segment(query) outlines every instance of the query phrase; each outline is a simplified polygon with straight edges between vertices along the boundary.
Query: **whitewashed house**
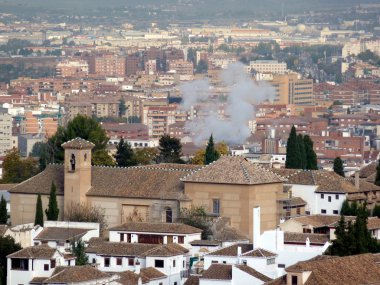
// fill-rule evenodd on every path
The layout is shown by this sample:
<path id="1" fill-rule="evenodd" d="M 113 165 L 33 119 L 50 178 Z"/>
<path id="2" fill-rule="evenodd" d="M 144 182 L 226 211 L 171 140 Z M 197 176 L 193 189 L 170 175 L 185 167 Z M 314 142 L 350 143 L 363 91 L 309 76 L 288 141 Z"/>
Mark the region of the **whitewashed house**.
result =
<path id="1" fill-rule="evenodd" d="M 7 284 L 11 284 L 26 285 L 34 279 L 37 279 L 45 277 L 50 277 L 57 266 L 61 266 L 68 265 L 63 254 L 56 249 L 51 248 L 46 245 L 41 245 L 39 246 L 28 247 L 7 256 Z"/>
<path id="2" fill-rule="evenodd" d="M 190 243 L 195 240 L 200 240 L 201 238 L 202 230 L 191 226 L 179 223 L 159 223 L 137 222 L 129 222 L 109 229 L 109 241 L 114 242 L 136 243 L 155 244 L 179 244 L 187 248 L 191 247 Z"/>

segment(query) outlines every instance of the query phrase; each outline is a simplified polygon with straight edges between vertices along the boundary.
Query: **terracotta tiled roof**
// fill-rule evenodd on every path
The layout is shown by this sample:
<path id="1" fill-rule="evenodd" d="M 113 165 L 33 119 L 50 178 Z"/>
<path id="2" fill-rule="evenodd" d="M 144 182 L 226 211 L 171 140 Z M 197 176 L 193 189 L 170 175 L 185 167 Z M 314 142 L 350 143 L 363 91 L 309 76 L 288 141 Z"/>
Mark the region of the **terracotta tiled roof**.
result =
<path id="1" fill-rule="evenodd" d="M 292 207 L 299 206 L 303 206 L 307 204 L 302 198 L 298 197 L 293 197 L 289 199 L 287 199 L 281 200 L 287 205 Z"/>
<path id="2" fill-rule="evenodd" d="M 204 279 L 223 280 L 231 280 L 232 278 L 232 265 L 216 264 L 212 264 L 207 270 L 203 272 L 202 277 L 199 279 Z"/>
<path id="3" fill-rule="evenodd" d="M 93 243 L 90 241 L 89 245 L 86 250 L 87 253 L 95 253 L 99 255 L 122 256 L 129 256 L 133 257 L 137 256 L 141 257 L 150 256 L 174 256 L 186 254 L 188 250 L 179 245 L 175 244 L 162 245 L 154 244 L 127 243 L 115 242 L 99 242 Z"/>
<path id="4" fill-rule="evenodd" d="M 247 252 L 243 254 L 242 255 L 242 256 L 249 257 L 258 257 L 263 258 L 272 257 L 276 257 L 277 255 L 277 254 L 264 249 L 258 248 L 251 251 Z"/>
<path id="5" fill-rule="evenodd" d="M 49 241 L 63 241 L 77 239 L 81 238 L 84 235 L 89 231 L 88 229 L 72 228 L 47 227 L 42 230 L 35 239 L 36 240 Z"/>
<path id="6" fill-rule="evenodd" d="M 359 177 L 362 178 L 367 178 L 373 174 L 376 173 L 377 161 L 375 161 L 363 167 L 359 170 Z"/>
<path id="7" fill-rule="evenodd" d="M 126 285 L 138 285 L 138 279 L 141 278 L 143 284 L 149 283 L 149 282 L 153 280 L 165 278 L 167 276 L 158 270 L 152 267 L 148 267 L 140 270 L 140 274 L 137 274 L 131 271 L 119 272 L 120 279 L 116 280 L 121 284 Z"/>
<path id="8" fill-rule="evenodd" d="M 33 246 L 22 249 L 18 251 L 7 256 L 7 257 L 14 258 L 25 258 L 44 259 L 49 259 L 53 257 L 53 256 L 57 251 L 57 250 L 46 245 L 40 245 L 38 246 Z"/>
<path id="9" fill-rule="evenodd" d="M 368 230 L 371 230 L 380 229 L 380 218 L 376 217 L 368 217 L 367 226 Z"/>
<path id="10" fill-rule="evenodd" d="M 325 259 L 300 262 L 287 268 L 285 272 L 303 272 L 308 271 L 312 273 L 304 284 L 307 285 L 312 285 L 316 284 L 321 285 L 328 285 L 343 284 L 347 285 L 368 284 L 380 284 L 380 267 L 376 262 L 376 258 L 371 254 L 363 254 L 344 257 L 337 257 Z"/>
<path id="11" fill-rule="evenodd" d="M 73 139 L 62 144 L 62 146 L 65 150 L 67 148 L 74 149 L 91 149 L 96 146 L 93 143 L 78 137 L 74 139 Z"/>
<path id="12" fill-rule="evenodd" d="M 230 246 L 214 251 L 207 255 L 214 256 L 237 256 L 238 254 L 238 247 L 241 247 L 241 254 L 244 254 L 248 252 L 253 250 L 253 244 L 235 244 Z"/>
<path id="13" fill-rule="evenodd" d="M 308 237 L 310 244 L 314 244 L 323 245 L 327 242 L 329 242 L 329 236 L 324 234 L 320 234 L 300 233 L 288 232 L 284 232 L 284 242 L 287 243 L 305 244 Z"/>
<path id="14" fill-rule="evenodd" d="M 319 214 L 315 215 L 310 215 L 297 217 L 290 219 L 304 225 L 310 225 L 315 228 L 326 227 L 334 227 L 336 223 L 340 220 L 340 216 L 336 215 L 322 215 Z M 348 220 L 352 220 L 356 217 L 350 216 L 346 216 L 345 219 Z"/>
<path id="15" fill-rule="evenodd" d="M 84 282 L 93 281 L 110 277 L 110 275 L 99 270 L 89 265 L 83 266 L 77 266 L 57 267 L 52 274 L 51 277 L 45 280 L 43 284 L 60 283 L 68 284 L 71 283 L 77 283 Z"/>
<path id="16" fill-rule="evenodd" d="M 237 265 L 236 268 L 237 268 L 242 271 L 243 271 L 248 274 L 264 282 L 267 282 L 272 280 L 272 279 L 261 273 L 251 267 L 250 267 L 246 265 Z"/>
<path id="17" fill-rule="evenodd" d="M 278 278 L 271 281 L 269 281 L 263 284 L 268 285 L 287 285 L 287 276 L 285 275 L 283 276 L 282 276 Z"/>
<path id="18" fill-rule="evenodd" d="M 364 179 L 359 179 L 359 192 L 377 191 L 380 191 L 380 187 L 372 183 L 368 182 Z M 346 178 L 345 180 L 349 182 L 350 183 L 355 186 L 355 178 Z"/>
<path id="19" fill-rule="evenodd" d="M 202 230 L 191 226 L 179 223 L 159 223 L 137 222 L 129 222 L 109 229 L 109 231 L 117 231 L 140 232 L 147 232 L 162 233 L 193 234 L 202 232 Z"/>
<path id="20" fill-rule="evenodd" d="M 219 246 L 220 244 L 220 242 L 213 240 L 195 240 L 189 243 L 193 246 Z"/>
<path id="21" fill-rule="evenodd" d="M 185 177 L 182 180 L 186 182 L 216 183 L 227 184 L 237 184 L 250 185 L 272 183 L 280 183 L 284 180 L 272 172 L 257 165 L 255 165 L 249 162 L 244 158 L 239 156 L 222 156 L 220 159 Z"/>
<path id="22" fill-rule="evenodd" d="M 190 276 L 186 281 L 184 284 L 185 285 L 199 285 L 199 276 Z"/>

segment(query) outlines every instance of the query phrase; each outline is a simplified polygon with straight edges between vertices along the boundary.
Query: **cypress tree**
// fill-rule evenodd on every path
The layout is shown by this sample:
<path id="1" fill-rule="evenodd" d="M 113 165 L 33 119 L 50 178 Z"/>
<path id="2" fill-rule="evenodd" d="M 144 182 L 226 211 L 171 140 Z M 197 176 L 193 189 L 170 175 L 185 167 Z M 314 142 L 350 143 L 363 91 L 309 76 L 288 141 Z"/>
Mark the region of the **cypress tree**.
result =
<path id="1" fill-rule="evenodd" d="M 334 160 L 333 164 L 333 168 L 334 172 L 343 177 L 345 177 L 344 171 L 343 162 L 340 157 L 336 157 Z"/>
<path id="2" fill-rule="evenodd" d="M 311 170 L 317 170 L 318 168 L 317 160 L 317 156 L 313 148 L 313 142 L 308 134 L 303 137 L 304 141 L 304 142 L 306 157 L 306 169 Z"/>
<path id="3" fill-rule="evenodd" d="M 213 137 L 212 135 L 211 135 L 208 142 L 205 153 L 205 164 L 207 165 L 219 159 L 220 156 L 218 152 L 215 148 Z"/>
<path id="4" fill-rule="evenodd" d="M 118 166 L 122 167 L 126 167 L 133 166 L 137 165 L 137 160 L 136 162 L 135 156 L 130 144 L 129 143 L 124 141 L 123 138 L 121 138 L 118 145 L 117 146 L 117 151 L 115 157 Z"/>
<path id="5" fill-rule="evenodd" d="M 35 223 L 33 224 L 38 225 L 39 225 L 43 227 L 44 224 L 43 215 L 42 201 L 41 196 L 42 195 L 38 194 L 36 206 Z"/>
<path id="6" fill-rule="evenodd" d="M 297 137 L 297 143 L 299 148 L 300 158 L 299 164 L 299 168 L 304 169 L 306 169 L 307 165 L 307 160 L 305 146 L 303 136 L 304 135 L 300 134 Z"/>
<path id="7" fill-rule="evenodd" d="M 286 158 L 285 167 L 291 169 L 298 169 L 300 165 L 300 154 L 297 136 L 295 127 L 293 125 L 291 129 L 291 130 L 287 143 Z"/>
<path id="8" fill-rule="evenodd" d="M 378 186 L 380 186 L 380 159 L 377 164 L 376 171 L 376 176 L 374 184 Z"/>
<path id="9" fill-rule="evenodd" d="M 372 216 L 380 218 L 380 205 L 375 205 L 374 210 L 373 208 Z"/>
<path id="10" fill-rule="evenodd" d="M 49 200 L 48 209 L 45 210 L 45 215 L 46 213 L 47 220 L 52 221 L 56 221 L 58 220 L 59 210 L 57 202 L 56 191 L 56 187 L 54 183 L 55 182 L 52 182 Z"/>
<path id="11" fill-rule="evenodd" d="M 0 205 L 0 224 L 7 224 L 8 219 L 7 208 L 7 204 L 5 199 L 3 195 L 1 196 Z"/>
<path id="12" fill-rule="evenodd" d="M 346 199 L 342 204 L 341 211 L 340 210 L 341 214 L 341 215 L 346 216 L 352 215 L 352 211 L 349 203 Z"/>
<path id="13" fill-rule="evenodd" d="M 76 258 L 76 265 L 81 266 L 79 265 L 84 265 L 88 264 L 88 258 L 85 252 L 85 248 L 84 243 L 80 238 L 76 243 L 75 240 L 72 243 L 72 251 L 74 255 Z"/>

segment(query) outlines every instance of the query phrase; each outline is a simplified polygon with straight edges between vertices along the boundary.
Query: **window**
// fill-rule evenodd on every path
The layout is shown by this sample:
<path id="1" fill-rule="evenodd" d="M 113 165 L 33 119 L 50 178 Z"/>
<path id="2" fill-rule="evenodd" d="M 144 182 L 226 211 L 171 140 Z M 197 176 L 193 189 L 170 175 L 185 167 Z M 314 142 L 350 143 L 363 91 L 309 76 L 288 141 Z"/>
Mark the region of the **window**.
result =
<path id="1" fill-rule="evenodd" d="M 294 285 L 298 285 L 298 277 L 296 276 L 292 276 L 291 279 L 291 284 Z"/>
<path id="2" fill-rule="evenodd" d="M 122 233 L 120 233 L 120 241 L 123 242 L 124 240 L 124 234 Z"/>
<path id="3" fill-rule="evenodd" d="M 185 268 L 185 261 L 183 261 L 183 268 Z"/>
<path id="4" fill-rule="evenodd" d="M 267 260 L 267 265 L 275 264 L 275 258 L 270 258 L 268 259 Z"/>
<path id="5" fill-rule="evenodd" d="M 96 263 L 96 259 L 94 257 L 92 260 L 93 265 L 94 264 Z"/>
<path id="6" fill-rule="evenodd" d="M 164 260 L 157 260 L 159 259 L 155 260 L 155 267 L 158 268 L 164 268 Z"/>
<path id="7" fill-rule="evenodd" d="M 14 270 L 28 271 L 29 269 L 29 261 L 28 259 L 24 259 L 12 258 L 11 261 L 11 269 Z"/>
<path id="8" fill-rule="evenodd" d="M 44 264 L 44 271 L 49 271 L 49 264 Z"/>
<path id="9" fill-rule="evenodd" d="M 177 285 L 177 282 L 174 282 L 174 285 Z"/>
<path id="10" fill-rule="evenodd" d="M 55 268 L 56 266 L 56 260 L 51 260 L 50 262 L 50 266 L 51 268 Z"/>
<path id="11" fill-rule="evenodd" d="M 173 260 L 173 268 L 177 267 L 176 266 L 176 260 Z"/>
<path id="12" fill-rule="evenodd" d="M 321 213 L 324 214 L 326 214 L 326 210 L 325 209 L 321 209 Z"/>
<path id="13" fill-rule="evenodd" d="M 219 261 L 212 260 L 211 263 L 213 264 L 217 264 L 218 262 Z"/>
<path id="14" fill-rule="evenodd" d="M 213 206 L 212 210 L 213 214 L 220 215 L 220 200 L 218 199 L 213 199 L 212 202 L 213 202 Z"/>
<path id="15" fill-rule="evenodd" d="M 184 237 L 182 236 L 178 236 L 178 242 L 179 244 L 183 244 L 184 242 Z"/>
<path id="16" fill-rule="evenodd" d="M 321 194 L 321 199 L 324 199 L 324 194 Z"/>
<path id="17" fill-rule="evenodd" d="M 226 264 L 226 261 L 221 262 L 224 264 Z"/>
<path id="18" fill-rule="evenodd" d="M 104 267 L 110 267 L 110 258 L 106 257 L 105 259 L 104 257 Z"/>
<path id="19" fill-rule="evenodd" d="M 332 198 L 331 200 L 331 196 L 328 196 L 328 202 L 331 202 Z"/>
<path id="20" fill-rule="evenodd" d="M 336 201 L 337 200 L 339 200 L 339 195 L 337 193 L 335 196 Z"/>
<path id="21" fill-rule="evenodd" d="M 299 215 L 301 214 L 301 208 L 297 207 L 296 210 L 296 214 Z"/>
<path id="22" fill-rule="evenodd" d="M 245 265 L 247 265 L 247 260 L 242 260 L 242 264 Z"/>
<path id="23" fill-rule="evenodd" d="M 122 264 L 122 258 L 117 258 L 116 261 L 116 265 L 121 266 Z"/>
<path id="24" fill-rule="evenodd" d="M 133 266 L 134 264 L 134 258 L 129 258 L 128 260 L 128 264 L 129 266 Z"/>
<path id="25" fill-rule="evenodd" d="M 285 264 L 278 264 L 278 268 L 285 268 Z"/>
<path id="26" fill-rule="evenodd" d="M 339 213 L 339 211 L 337 210 L 333 210 L 333 214 L 336 215 L 340 214 Z"/>
<path id="27" fill-rule="evenodd" d="M 172 210 L 171 208 L 167 208 L 166 211 L 166 220 L 165 218 L 166 223 L 172 223 L 173 221 L 173 215 Z"/>

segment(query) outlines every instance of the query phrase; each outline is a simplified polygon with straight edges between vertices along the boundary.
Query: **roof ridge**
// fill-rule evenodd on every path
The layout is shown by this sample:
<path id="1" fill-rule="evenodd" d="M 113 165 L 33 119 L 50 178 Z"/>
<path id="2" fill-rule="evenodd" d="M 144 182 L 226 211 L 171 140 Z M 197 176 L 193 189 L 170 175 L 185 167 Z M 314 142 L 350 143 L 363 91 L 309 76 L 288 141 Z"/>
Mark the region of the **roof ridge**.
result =
<path id="1" fill-rule="evenodd" d="M 242 160 L 241 162 L 240 160 L 239 163 L 243 171 L 243 174 L 248 183 L 250 184 L 252 183 L 249 175 L 247 170 L 243 164 Z"/>

